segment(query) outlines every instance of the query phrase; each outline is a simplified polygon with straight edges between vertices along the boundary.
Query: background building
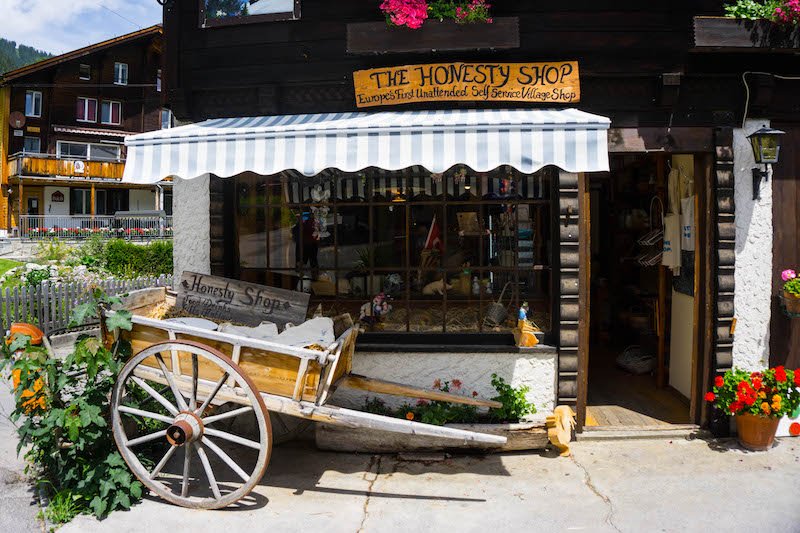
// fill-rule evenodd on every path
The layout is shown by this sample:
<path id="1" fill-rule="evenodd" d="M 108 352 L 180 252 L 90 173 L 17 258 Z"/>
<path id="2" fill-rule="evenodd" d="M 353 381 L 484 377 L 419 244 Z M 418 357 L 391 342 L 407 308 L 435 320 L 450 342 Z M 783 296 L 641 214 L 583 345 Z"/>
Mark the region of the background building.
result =
<path id="1" fill-rule="evenodd" d="M 0 80 L 0 155 L 2 194 L 0 198 L 0 233 L 25 237 L 41 233 L 41 228 L 100 229 L 111 224 L 110 217 L 119 211 L 142 211 L 163 210 L 170 214 L 172 206 L 171 185 L 167 183 L 141 187 L 120 184 L 127 154 L 122 140 L 126 135 L 171 127 L 172 114 L 163 110 L 164 94 L 161 81 L 163 40 L 161 26 L 157 25 L 48 59 L 5 73 Z"/>

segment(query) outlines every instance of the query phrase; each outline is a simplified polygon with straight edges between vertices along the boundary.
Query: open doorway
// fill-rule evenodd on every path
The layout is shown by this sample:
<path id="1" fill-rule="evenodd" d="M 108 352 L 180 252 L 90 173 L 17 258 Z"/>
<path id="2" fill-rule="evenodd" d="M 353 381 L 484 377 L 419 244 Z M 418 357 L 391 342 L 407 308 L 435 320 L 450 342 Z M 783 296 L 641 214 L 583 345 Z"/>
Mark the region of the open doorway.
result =
<path id="1" fill-rule="evenodd" d="M 603 175 L 593 175 L 590 181 L 591 201 L 591 300 L 586 427 L 652 427 L 691 423 L 690 404 L 697 357 L 696 301 L 694 237 L 696 233 L 697 196 L 694 190 L 695 159 L 692 155 L 626 154 L 611 156 L 611 172 Z"/>

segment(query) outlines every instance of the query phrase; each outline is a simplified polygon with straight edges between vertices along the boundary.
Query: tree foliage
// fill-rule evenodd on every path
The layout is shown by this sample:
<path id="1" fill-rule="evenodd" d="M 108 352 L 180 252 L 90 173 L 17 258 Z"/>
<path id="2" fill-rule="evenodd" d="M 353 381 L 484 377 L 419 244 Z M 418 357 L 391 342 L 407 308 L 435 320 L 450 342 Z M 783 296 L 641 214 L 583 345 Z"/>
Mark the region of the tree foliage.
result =
<path id="1" fill-rule="evenodd" d="M 52 56 L 46 52 L 24 45 L 18 45 L 16 42 L 0 38 L 0 74 L 34 63 Z"/>

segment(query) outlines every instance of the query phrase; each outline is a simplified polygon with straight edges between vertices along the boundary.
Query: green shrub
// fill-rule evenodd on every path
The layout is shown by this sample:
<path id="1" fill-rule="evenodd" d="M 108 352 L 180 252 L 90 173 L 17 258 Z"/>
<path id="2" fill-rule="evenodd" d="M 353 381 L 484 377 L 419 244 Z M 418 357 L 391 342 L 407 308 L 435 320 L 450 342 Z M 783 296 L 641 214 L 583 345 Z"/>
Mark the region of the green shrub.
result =
<path id="1" fill-rule="evenodd" d="M 41 241 L 37 245 L 35 253 L 38 258 L 44 261 L 60 261 L 65 259 L 70 253 L 70 247 L 57 239 L 52 239 L 51 240 Z"/>
<path id="2" fill-rule="evenodd" d="M 107 270 L 116 276 L 125 277 L 168 274 L 172 273 L 173 267 L 173 249 L 171 241 L 158 241 L 145 245 L 139 245 L 116 239 L 108 242 L 105 247 L 105 254 L 104 265 Z"/>
<path id="3" fill-rule="evenodd" d="M 518 422 L 526 415 L 536 413 L 536 408 L 532 403 L 528 402 L 525 395 L 531 388 L 527 386 L 513 387 L 496 374 L 492 374 L 492 378 L 491 382 L 497 391 L 499 395 L 491 399 L 501 403 L 503 407 L 496 409 L 492 409 L 489 414 L 493 419 L 499 422 Z"/>
<path id="4" fill-rule="evenodd" d="M 52 358 L 44 347 L 31 345 L 29 336 L 15 334 L 1 345 L 0 371 L 18 371 L 20 381 L 15 390 L 15 408 L 10 418 L 16 423 L 19 439 L 18 451 L 24 450 L 29 466 L 26 471 L 54 493 L 46 514 L 54 522 L 66 522 L 79 513 L 91 513 L 101 518 L 116 509 L 126 509 L 142 498 L 143 486 L 132 474 L 114 444 L 109 414 L 111 392 L 119 371 L 130 352 L 130 344 L 120 339 L 108 350 L 96 337 L 84 336 L 76 343 L 74 352 L 64 359 Z M 106 296 L 96 288 L 91 301 L 76 308 L 73 318 L 74 324 L 84 324 L 89 317 L 101 318 L 100 309 L 121 304 L 120 298 Z M 122 310 L 104 319 L 109 330 L 131 329 L 131 312 Z M 31 397 L 23 395 L 24 391 L 32 391 Z"/>

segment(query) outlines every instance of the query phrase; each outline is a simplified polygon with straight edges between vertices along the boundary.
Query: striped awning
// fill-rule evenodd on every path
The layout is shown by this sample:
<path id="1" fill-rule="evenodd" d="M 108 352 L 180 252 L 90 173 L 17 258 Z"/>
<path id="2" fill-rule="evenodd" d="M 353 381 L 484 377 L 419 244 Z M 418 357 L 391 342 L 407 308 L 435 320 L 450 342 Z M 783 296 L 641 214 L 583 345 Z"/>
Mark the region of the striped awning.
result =
<path id="1" fill-rule="evenodd" d="M 272 175 L 287 170 L 294 170 L 306 176 L 313 176 L 329 168 L 355 173 L 370 166 L 393 171 L 419 165 L 434 173 L 443 172 L 457 164 L 465 165 L 478 172 L 486 172 L 507 164 L 528 175 L 550 164 L 570 172 L 608 171 L 607 135 L 610 119 L 573 109 L 551 110 L 505 110 L 489 109 L 363 113 L 340 113 L 216 119 L 180 127 L 134 135 L 124 139 L 129 151 L 123 181 L 131 183 L 155 183 L 170 175 L 190 179 L 206 173 L 227 177 L 248 171 L 264 175 Z"/>

